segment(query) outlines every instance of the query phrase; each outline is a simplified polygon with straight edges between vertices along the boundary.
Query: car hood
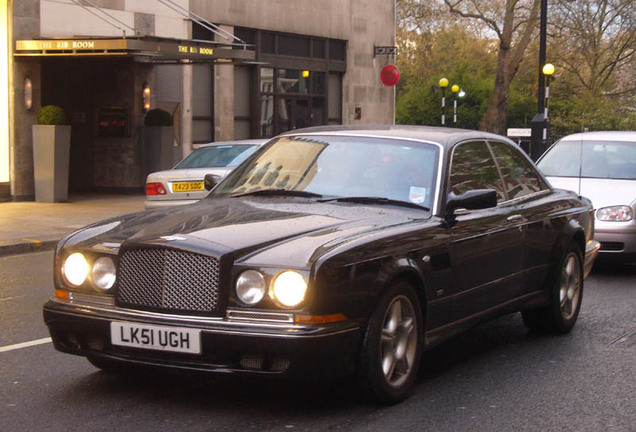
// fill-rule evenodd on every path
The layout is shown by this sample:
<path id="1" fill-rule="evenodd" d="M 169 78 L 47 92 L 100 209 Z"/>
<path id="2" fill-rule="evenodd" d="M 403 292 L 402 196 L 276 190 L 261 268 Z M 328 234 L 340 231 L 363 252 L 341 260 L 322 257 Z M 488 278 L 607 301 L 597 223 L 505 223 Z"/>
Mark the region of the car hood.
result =
<path id="1" fill-rule="evenodd" d="M 553 186 L 560 189 L 571 190 L 590 199 L 595 209 L 601 208 L 614 205 L 636 205 L 636 180 L 626 180 L 606 179 L 586 178 L 580 179 L 576 178 L 556 177 L 549 176 L 548 179 Z"/>
<path id="2" fill-rule="evenodd" d="M 420 223 L 431 217 L 429 211 L 382 205 L 366 205 L 334 202 L 320 203 L 304 198 L 243 197 L 239 198 L 208 198 L 193 204 L 180 207 L 150 210 L 100 222 L 71 234 L 65 241 L 64 246 L 75 248 L 118 251 L 120 247 L 126 248 L 147 245 L 174 247 L 218 256 L 230 253 L 234 260 L 266 266 L 283 264 L 299 268 L 308 267 L 314 261 L 329 251 L 360 238 L 382 237 L 404 229 L 408 224 Z"/>

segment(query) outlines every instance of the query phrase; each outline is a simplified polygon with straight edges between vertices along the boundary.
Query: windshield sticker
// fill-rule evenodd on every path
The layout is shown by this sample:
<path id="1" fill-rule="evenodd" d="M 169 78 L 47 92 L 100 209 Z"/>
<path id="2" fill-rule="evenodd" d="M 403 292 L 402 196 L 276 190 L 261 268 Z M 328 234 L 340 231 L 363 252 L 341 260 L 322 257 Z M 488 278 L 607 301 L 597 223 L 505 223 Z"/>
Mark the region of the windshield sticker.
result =
<path id="1" fill-rule="evenodd" d="M 427 192 L 427 188 L 412 186 L 410 188 L 409 196 L 409 200 L 414 203 L 419 204 L 421 204 L 425 202 L 425 200 Z"/>

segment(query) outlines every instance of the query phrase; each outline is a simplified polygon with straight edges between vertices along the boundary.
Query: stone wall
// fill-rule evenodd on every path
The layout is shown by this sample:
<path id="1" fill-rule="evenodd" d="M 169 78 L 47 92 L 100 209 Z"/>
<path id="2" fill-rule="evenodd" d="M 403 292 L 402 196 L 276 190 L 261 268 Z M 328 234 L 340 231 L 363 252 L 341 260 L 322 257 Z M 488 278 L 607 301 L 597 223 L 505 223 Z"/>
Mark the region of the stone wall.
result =
<path id="1" fill-rule="evenodd" d="M 395 88 L 390 88 L 383 85 L 380 79 L 380 71 L 387 63 L 387 56 L 373 58 L 374 45 L 380 46 L 395 45 L 395 4 L 393 0 L 272 0 L 264 1 L 242 0 L 190 0 L 190 8 L 213 23 L 341 39 L 348 40 L 347 63 L 347 71 L 343 80 L 343 124 L 370 123 L 392 124 L 394 120 Z M 356 106 L 360 108 L 362 116 L 359 120 L 354 119 Z"/>
<path id="2" fill-rule="evenodd" d="M 35 124 L 37 113 L 40 107 L 41 86 L 40 73 L 41 68 L 39 60 L 31 59 L 18 59 L 10 58 L 10 62 L 13 66 L 13 94 L 11 134 L 10 157 L 11 197 L 16 200 L 29 200 L 34 199 L 33 157 L 31 125 Z M 12 27 L 14 40 L 35 38 L 39 36 L 40 4 L 39 0 L 21 0 L 13 2 L 13 20 Z M 29 110 L 25 107 L 24 98 L 24 83 L 26 78 L 30 79 L 32 83 L 33 107 Z"/>

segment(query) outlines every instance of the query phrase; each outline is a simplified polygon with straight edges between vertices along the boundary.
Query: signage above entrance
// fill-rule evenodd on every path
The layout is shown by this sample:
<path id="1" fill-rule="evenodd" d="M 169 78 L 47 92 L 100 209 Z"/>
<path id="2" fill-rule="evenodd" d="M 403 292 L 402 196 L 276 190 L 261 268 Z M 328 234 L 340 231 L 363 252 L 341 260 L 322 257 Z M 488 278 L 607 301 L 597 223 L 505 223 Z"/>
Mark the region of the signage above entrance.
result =
<path id="1" fill-rule="evenodd" d="M 74 38 L 62 39 L 58 38 L 31 40 L 20 40 L 16 42 L 15 56 L 133 56 L 151 62 L 180 62 L 184 61 L 199 62 L 254 62 L 255 54 L 250 45 L 232 44 L 226 43 L 175 39 L 150 36 L 141 36 L 139 37 L 117 38 Z"/>

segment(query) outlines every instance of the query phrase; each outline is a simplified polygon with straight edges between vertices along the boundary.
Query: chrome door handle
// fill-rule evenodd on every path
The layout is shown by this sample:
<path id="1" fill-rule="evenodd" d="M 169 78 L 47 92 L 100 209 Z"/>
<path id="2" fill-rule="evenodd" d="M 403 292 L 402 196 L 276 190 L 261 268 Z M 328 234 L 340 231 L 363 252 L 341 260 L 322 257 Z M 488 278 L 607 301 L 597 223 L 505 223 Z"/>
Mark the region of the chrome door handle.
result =
<path id="1" fill-rule="evenodd" d="M 523 216 L 519 214 L 515 214 L 508 217 L 507 220 L 509 222 L 518 222 L 523 220 Z"/>

